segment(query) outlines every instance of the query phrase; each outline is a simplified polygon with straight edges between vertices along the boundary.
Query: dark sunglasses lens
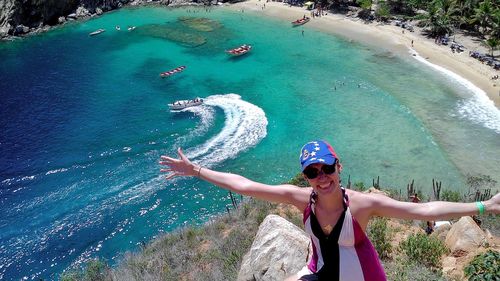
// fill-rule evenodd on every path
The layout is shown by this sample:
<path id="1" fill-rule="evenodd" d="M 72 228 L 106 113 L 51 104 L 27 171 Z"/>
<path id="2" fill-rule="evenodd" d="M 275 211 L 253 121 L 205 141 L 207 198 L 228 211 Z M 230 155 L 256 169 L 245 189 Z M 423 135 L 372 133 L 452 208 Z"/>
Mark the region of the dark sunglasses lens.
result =
<path id="1" fill-rule="evenodd" d="M 324 173 L 329 175 L 334 173 L 335 171 L 335 164 L 331 165 L 326 165 L 322 166 L 322 170 Z"/>
<path id="2" fill-rule="evenodd" d="M 319 173 L 319 171 L 317 169 L 313 168 L 306 168 L 303 172 L 304 175 L 309 179 L 313 179 L 317 177 Z"/>

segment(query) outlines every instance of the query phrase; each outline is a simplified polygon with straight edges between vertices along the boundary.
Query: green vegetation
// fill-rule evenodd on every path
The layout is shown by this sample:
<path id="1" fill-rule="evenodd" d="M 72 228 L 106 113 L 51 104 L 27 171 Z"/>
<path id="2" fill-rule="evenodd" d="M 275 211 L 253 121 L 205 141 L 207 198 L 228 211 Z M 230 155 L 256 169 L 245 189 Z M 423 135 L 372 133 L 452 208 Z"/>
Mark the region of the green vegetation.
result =
<path id="1" fill-rule="evenodd" d="M 388 220 L 387 218 L 381 218 L 377 217 L 370 222 L 368 226 L 368 235 L 378 254 L 381 259 L 388 259 L 392 251 L 392 246 L 390 242 L 391 240 L 391 231 L 387 224 Z"/>
<path id="2" fill-rule="evenodd" d="M 469 281 L 494 281 L 499 280 L 500 276 L 500 252 L 489 250 L 485 253 L 477 256 L 464 268 L 464 272 Z"/>
<path id="3" fill-rule="evenodd" d="M 87 262 L 85 269 L 73 269 L 68 271 L 61 276 L 61 281 L 95 281 L 106 280 L 106 278 L 109 278 L 110 270 L 106 263 L 100 260 L 97 259 Z"/>
<path id="4" fill-rule="evenodd" d="M 457 202 L 462 202 L 463 200 L 462 194 L 460 192 L 446 189 L 442 191 L 440 196 L 440 200 L 444 201 Z"/>
<path id="5" fill-rule="evenodd" d="M 441 262 L 440 260 L 441 256 L 447 252 L 447 250 L 443 243 L 438 238 L 421 233 L 416 234 L 408 235 L 408 238 L 400 243 L 400 249 L 408 258 L 410 260 L 418 264 L 427 266 L 436 269 L 441 267 Z"/>
<path id="6" fill-rule="evenodd" d="M 249 198 L 239 203 L 235 209 L 201 226 L 192 226 L 183 228 L 155 239 L 135 253 L 127 253 L 113 270 L 102 260 L 92 260 L 83 268 L 73 268 L 68 270 L 59 277 L 62 281 L 156 280 L 236 280 L 243 256 L 249 250 L 260 224 L 268 214 L 278 214 L 302 228 L 302 219 L 301 212 L 266 202 Z M 395 249 L 390 243 L 395 234 L 404 231 L 405 227 L 390 228 L 387 218 L 375 218 L 368 225 L 367 233 L 382 260 L 388 280 L 407 281 L 449 280 L 440 271 L 440 257 L 447 251 L 442 243 L 436 238 L 422 234 L 412 234 Z M 498 276 L 498 253 L 492 253 L 474 260 L 467 270 L 471 280 L 496 280 L 488 279 L 489 269 L 495 268 Z M 500 217 L 494 215 L 482 216 L 483 226 L 488 228 L 494 234 L 500 231 Z M 477 176 L 471 179 L 470 185 L 484 186 L 484 182 L 492 184 L 488 176 Z M 301 174 L 297 174 L 289 183 L 301 186 L 308 186 Z M 460 193 L 446 190 L 443 193 L 443 201 L 459 197 Z M 357 182 L 353 187 L 359 190 L 367 189 L 363 182 Z M 401 198 L 400 192 L 392 192 L 393 198 Z M 414 225 L 412 220 L 410 225 Z"/>
<path id="7" fill-rule="evenodd" d="M 493 0 L 383 0 L 322 0 L 315 2 L 320 2 L 321 6 L 336 12 L 349 12 L 349 6 L 357 6 L 362 9 L 358 14 L 359 17 L 370 20 L 375 19 L 382 21 L 393 18 L 412 20 L 419 20 L 418 25 L 424 28 L 424 32 L 433 38 L 447 35 L 451 36 L 458 30 L 473 34 L 480 38 L 487 47 L 490 48 L 490 55 L 493 56 L 493 52 L 499 48 L 500 32 L 500 2 Z"/>

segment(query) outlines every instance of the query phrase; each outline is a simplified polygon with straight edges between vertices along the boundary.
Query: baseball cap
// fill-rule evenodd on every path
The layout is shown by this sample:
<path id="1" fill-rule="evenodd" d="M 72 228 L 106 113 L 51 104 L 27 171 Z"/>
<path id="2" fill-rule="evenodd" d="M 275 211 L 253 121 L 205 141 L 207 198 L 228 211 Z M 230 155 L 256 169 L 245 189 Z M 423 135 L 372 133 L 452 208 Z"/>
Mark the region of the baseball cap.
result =
<path id="1" fill-rule="evenodd" d="M 307 143 L 302 147 L 300 156 L 300 160 L 302 171 L 308 166 L 315 163 L 320 163 L 330 165 L 334 164 L 338 158 L 332 146 L 328 142 L 321 140 L 312 141 Z"/>

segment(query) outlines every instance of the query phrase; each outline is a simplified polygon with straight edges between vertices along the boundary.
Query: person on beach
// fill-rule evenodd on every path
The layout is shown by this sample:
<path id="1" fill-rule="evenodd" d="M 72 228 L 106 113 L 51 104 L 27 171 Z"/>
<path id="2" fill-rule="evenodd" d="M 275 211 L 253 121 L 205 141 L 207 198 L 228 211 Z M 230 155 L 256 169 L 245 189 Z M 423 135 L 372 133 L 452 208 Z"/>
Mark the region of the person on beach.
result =
<path id="1" fill-rule="evenodd" d="M 500 214 L 500 193 L 487 201 L 472 203 L 460 203 L 437 201 L 417 204 L 395 200 L 380 194 L 364 193 L 344 188 L 341 183 L 340 176 L 342 165 L 332 146 L 323 140 L 307 142 L 301 149 L 299 158 L 302 174 L 311 186 L 304 188 L 288 184 L 270 185 L 253 181 L 237 174 L 216 171 L 191 162 L 183 153 L 181 148 L 177 150 L 179 158 L 161 156 L 160 165 L 164 167 L 160 170 L 167 180 L 179 176 L 194 176 L 228 190 L 240 194 L 272 202 L 290 204 L 302 211 L 305 230 L 311 237 L 312 245 L 312 255 L 308 264 L 296 274 L 285 280 L 310 280 L 375 281 L 386 280 L 386 276 L 376 251 L 365 233 L 369 220 L 375 216 L 433 221 L 440 219 L 487 213 Z M 280 165 L 278 161 L 268 165 L 268 171 L 272 173 L 272 165 Z"/>

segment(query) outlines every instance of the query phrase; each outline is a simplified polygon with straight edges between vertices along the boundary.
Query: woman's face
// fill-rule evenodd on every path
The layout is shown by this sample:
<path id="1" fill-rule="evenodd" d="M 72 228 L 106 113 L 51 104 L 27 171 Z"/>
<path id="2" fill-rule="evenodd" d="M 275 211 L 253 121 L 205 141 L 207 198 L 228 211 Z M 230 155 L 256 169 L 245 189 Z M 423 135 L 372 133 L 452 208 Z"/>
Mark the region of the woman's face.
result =
<path id="1" fill-rule="evenodd" d="M 315 163 L 308 166 L 304 169 L 303 174 L 315 191 L 319 194 L 326 194 L 334 191 L 339 188 L 340 182 L 339 173 L 342 166 L 339 164 L 327 165 L 319 163 Z"/>

